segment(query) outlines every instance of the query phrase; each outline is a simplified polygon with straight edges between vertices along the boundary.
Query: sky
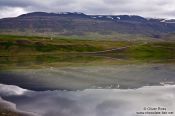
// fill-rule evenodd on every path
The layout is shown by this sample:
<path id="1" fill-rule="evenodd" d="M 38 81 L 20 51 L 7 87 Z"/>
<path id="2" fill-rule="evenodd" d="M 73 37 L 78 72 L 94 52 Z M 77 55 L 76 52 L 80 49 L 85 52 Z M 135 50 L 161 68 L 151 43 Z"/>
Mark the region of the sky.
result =
<path id="1" fill-rule="evenodd" d="M 54 13 L 63 12 L 81 12 L 86 14 L 90 14 L 107 15 L 139 15 L 144 17 L 157 18 L 174 18 L 175 20 L 175 0 L 0 0 L 0 18 L 11 17 L 19 16 L 19 15 L 31 12 L 36 12 L 40 11 L 47 12 L 56 12 Z"/>

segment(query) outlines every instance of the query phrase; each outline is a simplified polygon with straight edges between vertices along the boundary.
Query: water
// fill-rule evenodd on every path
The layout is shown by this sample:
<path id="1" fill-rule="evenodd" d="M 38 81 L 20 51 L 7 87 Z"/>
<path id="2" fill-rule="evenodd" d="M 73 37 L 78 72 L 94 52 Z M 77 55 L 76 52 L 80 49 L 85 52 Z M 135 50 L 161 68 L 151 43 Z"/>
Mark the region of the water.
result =
<path id="1" fill-rule="evenodd" d="M 26 113 L 26 115 L 43 116 L 174 116 L 175 114 L 175 66 L 172 64 L 146 64 L 138 65 L 135 64 L 131 65 L 117 65 L 95 66 L 88 66 L 66 67 L 49 67 L 41 69 L 17 69 L 9 71 L 0 71 L 0 95 L 2 99 L 0 99 L 0 103 L 14 111 L 19 112 Z M 154 114 L 159 113 L 161 114 Z"/>
<path id="2" fill-rule="evenodd" d="M 18 109 L 22 110 L 37 116 L 145 116 L 143 115 L 137 115 L 137 113 L 142 112 L 160 112 L 164 111 L 168 113 L 172 113 L 173 114 L 162 115 L 164 114 L 156 115 L 149 115 L 152 116 L 174 116 L 175 108 L 175 85 L 163 86 L 159 86 L 143 87 L 135 90 L 131 89 L 124 90 L 116 89 L 88 89 L 80 91 L 44 91 L 40 92 L 25 90 L 21 88 L 14 86 L 0 85 L 1 96 L 7 100 L 11 102 L 16 104 L 17 108 Z M 149 110 L 149 108 L 157 108 L 157 110 Z M 158 108 L 164 108 L 167 110 L 158 110 Z M 2 89 L 4 87 L 7 89 L 5 90 Z M 145 107 L 148 110 L 144 110 Z"/>
<path id="3" fill-rule="evenodd" d="M 9 71 L 1 72 L 0 75 L 0 82 L 4 84 L 16 85 L 26 89 L 42 91 L 49 90 L 79 90 L 88 89 L 107 88 L 126 89 L 130 88 L 132 89 L 139 88 L 143 86 L 147 86 L 160 85 L 164 83 L 169 83 L 174 84 L 175 80 L 175 69 L 174 65 L 168 64 L 146 64 L 142 65 L 118 65 L 100 66 L 68 67 L 56 68 L 52 67 L 41 69 L 24 69 Z"/>

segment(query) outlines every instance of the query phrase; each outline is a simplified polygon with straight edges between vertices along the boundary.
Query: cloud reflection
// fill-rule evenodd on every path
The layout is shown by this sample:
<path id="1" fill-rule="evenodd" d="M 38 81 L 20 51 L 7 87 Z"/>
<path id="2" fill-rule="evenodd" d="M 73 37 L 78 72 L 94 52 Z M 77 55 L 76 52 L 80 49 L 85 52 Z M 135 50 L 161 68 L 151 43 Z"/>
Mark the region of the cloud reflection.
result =
<path id="1" fill-rule="evenodd" d="M 136 90 L 132 89 L 125 90 L 113 89 L 89 89 L 82 91 L 46 91 L 40 92 L 28 91 L 21 94 L 14 94 L 20 91 L 13 89 L 11 90 L 5 85 L 8 91 L 13 93 L 8 96 L 4 94 L 0 94 L 3 98 L 11 102 L 16 104 L 18 109 L 29 112 L 33 112 L 38 114 L 42 116 L 136 116 L 136 112 L 143 111 L 143 107 L 162 107 L 167 108 L 167 111 L 171 111 L 175 113 L 175 85 L 160 86 L 144 87 Z M 4 93 L 1 90 L 0 93 Z"/>

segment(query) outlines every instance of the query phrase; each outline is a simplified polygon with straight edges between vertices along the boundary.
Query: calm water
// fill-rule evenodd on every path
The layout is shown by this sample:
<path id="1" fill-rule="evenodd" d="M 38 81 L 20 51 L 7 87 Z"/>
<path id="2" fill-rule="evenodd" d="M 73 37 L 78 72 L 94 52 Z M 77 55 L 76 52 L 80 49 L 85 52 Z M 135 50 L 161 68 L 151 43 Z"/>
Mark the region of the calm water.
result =
<path id="1" fill-rule="evenodd" d="M 26 89 L 35 90 L 70 90 L 74 90 L 95 89 L 102 88 L 107 89 L 111 88 L 120 89 L 128 89 L 128 88 L 132 89 L 139 88 L 145 86 L 147 86 L 160 85 L 164 83 L 173 84 L 175 83 L 175 66 L 170 64 L 145 64 L 141 65 L 123 65 L 101 66 L 97 66 L 75 67 L 68 67 L 56 68 L 52 67 L 41 69 L 24 69 L 9 71 L 0 72 L 0 82 L 4 84 L 16 85 Z"/>
<path id="2" fill-rule="evenodd" d="M 0 89 L 1 95 L 5 100 L 10 101 L 8 103 L 0 99 L 0 103 L 4 104 L 8 107 L 14 110 L 21 111 L 29 113 L 34 116 L 144 116 L 146 115 L 138 115 L 139 112 L 148 112 L 152 113 L 157 112 L 161 112 L 163 111 L 172 114 L 167 114 L 165 115 L 161 114 L 155 115 L 151 114 L 146 116 L 174 116 L 175 108 L 175 86 L 171 85 L 163 86 L 148 86 L 133 90 L 133 89 L 122 90 L 118 89 L 88 89 L 80 91 L 44 91 L 40 92 L 25 90 L 16 86 L 0 85 Z M 166 110 L 150 110 L 150 108 L 161 108 Z M 144 109 L 147 108 L 147 110 Z"/>
<path id="3" fill-rule="evenodd" d="M 2 99 L 0 99 L 0 104 L 3 104 L 7 107 L 14 110 L 26 112 L 32 115 L 41 116 L 175 116 L 175 66 L 172 64 L 144 64 L 140 65 L 124 65 L 100 66 L 68 67 L 64 67 L 60 68 L 52 67 L 40 69 L 22 69 L 7 71 L 0 71 L 0 95 Z M 162 112 L 166 112 L 168 114 L 162 114 Z M 152 114 L 157 112 L 161 114 Z M 145 113 L 150 113 L 149 115 Z M 144 113 L 146 114 L 139 114 Z"/>

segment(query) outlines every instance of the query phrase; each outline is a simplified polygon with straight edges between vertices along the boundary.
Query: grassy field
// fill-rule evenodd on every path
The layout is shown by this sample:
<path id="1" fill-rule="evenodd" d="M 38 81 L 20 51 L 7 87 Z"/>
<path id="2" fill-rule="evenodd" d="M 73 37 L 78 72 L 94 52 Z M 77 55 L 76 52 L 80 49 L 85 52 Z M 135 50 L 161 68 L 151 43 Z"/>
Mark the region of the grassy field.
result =
<path id="1" fill-rule="evenodd" d="M 3 108 L 3 106 L 0 106 L 0 116 L 29 116 L 29 115 L 16 112 L 11 110 L 7 108 Z"/>
<path id="2" fill-rule="evenodd" d="M 85 64 L 96 64 L 100 65 L 105 64 L 125 63 L 132 62 L 174 62 L 175 54 L 175 42 L 168 42 L 156 41 L 152 42 L 138 41 L 123 41 L 101 40 L 90 40 L 76 39 L 59 37 L 51 38 L 45 37 L 29 36 L 31 37 L 25 36 L 1 35 L 0 36 L 0 65 L 1 69 L 12 67 L 30 66 L 34 67 L 41 66 L 48 66 L 53 65 L 59 66 Z"/>

